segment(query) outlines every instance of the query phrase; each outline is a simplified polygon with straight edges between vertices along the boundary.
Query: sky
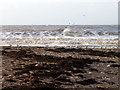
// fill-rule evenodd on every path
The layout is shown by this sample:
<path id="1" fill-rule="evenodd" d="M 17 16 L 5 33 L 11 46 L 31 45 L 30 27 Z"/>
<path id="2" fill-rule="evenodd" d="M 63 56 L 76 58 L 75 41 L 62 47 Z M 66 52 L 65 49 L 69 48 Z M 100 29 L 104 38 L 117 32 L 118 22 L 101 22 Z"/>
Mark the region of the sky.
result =
<path id="1" fill-rule="evenodd" d="M 118 1 L 120 0 L 0 0 L 0 25 L 69 25 L 67 24 L 74 25 L 117 25 L 118 23 Z"/>

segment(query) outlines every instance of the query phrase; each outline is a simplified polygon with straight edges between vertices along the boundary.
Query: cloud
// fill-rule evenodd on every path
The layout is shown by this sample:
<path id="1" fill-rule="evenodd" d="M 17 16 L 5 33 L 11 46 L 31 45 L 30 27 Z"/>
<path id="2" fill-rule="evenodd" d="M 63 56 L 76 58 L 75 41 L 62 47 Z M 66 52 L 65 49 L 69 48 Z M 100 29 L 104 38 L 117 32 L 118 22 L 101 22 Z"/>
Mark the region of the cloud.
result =
<path id="1" fill-rule="evenodd" d="M 117 20 L 117 7 L 118 4 L 114 1 L 118 1 L 116 0 L 78 0 L 0 0 L 0 11 L 3 13 L 0 13 L 0 18 L 2 17 L 3 21 L 4 20 L 2 24 L 68 24 L 68 22 L 79 24 L 116 24 Z"/>

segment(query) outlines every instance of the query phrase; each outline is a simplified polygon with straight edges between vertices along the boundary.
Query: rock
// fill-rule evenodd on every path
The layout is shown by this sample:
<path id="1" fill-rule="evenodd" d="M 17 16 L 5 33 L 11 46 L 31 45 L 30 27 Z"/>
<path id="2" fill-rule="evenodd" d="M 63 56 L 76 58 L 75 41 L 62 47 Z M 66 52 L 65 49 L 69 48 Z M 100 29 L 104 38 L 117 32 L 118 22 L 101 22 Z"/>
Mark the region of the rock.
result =
<path id="1" fill-rule="evenodd" d="M 109 66 L 111 67 L 120 67 L 120 65 L 116 64 L 112 64 L 112 65 Z"/>
<path id="2" fill-rule="evenodd" d="M 77 73 L 76 75 L 82 78 L 84 78 L 84 77 L 81 73 Z"/>
<path id="3" fill-rule="evenodd" d="M 94 79 L 86 79 L 88 80 L 79 81 L 75 82 L 83 85 L 84 85 L 97 84 L 99 83 Z"/>
<path id="4" fill-rule="evenodd" d="M 107 65 L 107 67 L 110 67 L 110 65 Z"/>
<path id="5" fill-rule="evenodd" d="M 69 77 L 70 81 L 70 82 L 74 83 L 79 79 L 78 76 L 71 76 Z"/>
<path id="6" fill-rule="evenodd" d="M 65 82 L 70 81 L 68 78 L 69 77 L 65 74 L 63 74 L 59 76 L 56 78 L 56 80 Z"/>
<path id="7" fill-rule="evenodd" d="M 30 75 L 31 74 L 35 73 L 33 71 L 29 71 Z"/>
<path id="8" fill-rule="evenodd" d="M 4 73 L 1 74 L 4 76 L 8 76 L 8 74 Z"/>
<path id="9" fill-rule="evenodd" d="M 11 78 L 7 78 L 4 80 L 11 82 L 16 82 L 16 80 L 14 80 Z"/>

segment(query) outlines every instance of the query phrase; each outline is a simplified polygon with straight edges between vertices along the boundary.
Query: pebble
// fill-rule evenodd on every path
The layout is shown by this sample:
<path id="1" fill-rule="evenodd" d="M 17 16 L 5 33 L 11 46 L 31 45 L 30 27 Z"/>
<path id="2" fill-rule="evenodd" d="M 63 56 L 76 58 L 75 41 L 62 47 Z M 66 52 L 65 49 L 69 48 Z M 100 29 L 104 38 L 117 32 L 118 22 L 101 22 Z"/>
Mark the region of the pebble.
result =
<path id="1" fill-rule="evenodd" d="M 92 74 L 92 72 L 87 72 L 90 74 Z"/>
<path id="2" fill-rule="evenodd" d="M 31 74 L 35 73 L 33 71 L 29 71 L 30 75 Z"/>
<path id="3" fill-rule="evenodd" d="M 110 67 L 110 65 L 107 65 L 107 67 Z"/>

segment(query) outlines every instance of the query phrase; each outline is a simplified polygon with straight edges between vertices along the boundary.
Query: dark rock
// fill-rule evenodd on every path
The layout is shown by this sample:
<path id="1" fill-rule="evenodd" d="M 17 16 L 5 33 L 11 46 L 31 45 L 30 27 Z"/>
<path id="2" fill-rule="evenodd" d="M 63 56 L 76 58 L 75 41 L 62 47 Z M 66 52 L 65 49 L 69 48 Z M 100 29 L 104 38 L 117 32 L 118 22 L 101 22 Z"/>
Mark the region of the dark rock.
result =
<path id="1" fill-rule="evenodd" d="M 94 79 L 86 79 L 88 80 L 81 81 L 77 81 L 76 83 L 84 85 L 97 84 L 99 83 Z"/>
<path id="2" fill-rule="evenodd" d="M 117 63 L 114 61 L 107 61 L 107 63 Z"/>
<path id="3" fill-rule="evenodd" d="M 10 78 L 6 78 L 5 80 L 11 82 L 15 82 L 17 81 Z"/>
<path id="4" fill-rule="evenodd" d="M 65 74 L 63 74 L 59 76 L 56 78 L 56 80 L 65 82 L 69 82 L 71 80 L 69 80 L 67 75 Z"/>
<path id="5" fill-rule="evenodd" d="M 110 67 L 120 67 L 120 65 L 118 64 L 114 64 L 110 65 Z"/>
<path id="6" fill-rule="evenodd" d="M 91 68 L 88 70 L 98 72 L 98 70 L 94 68 Z"/>

